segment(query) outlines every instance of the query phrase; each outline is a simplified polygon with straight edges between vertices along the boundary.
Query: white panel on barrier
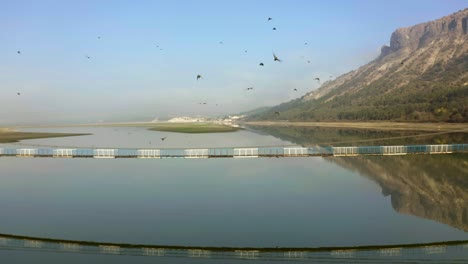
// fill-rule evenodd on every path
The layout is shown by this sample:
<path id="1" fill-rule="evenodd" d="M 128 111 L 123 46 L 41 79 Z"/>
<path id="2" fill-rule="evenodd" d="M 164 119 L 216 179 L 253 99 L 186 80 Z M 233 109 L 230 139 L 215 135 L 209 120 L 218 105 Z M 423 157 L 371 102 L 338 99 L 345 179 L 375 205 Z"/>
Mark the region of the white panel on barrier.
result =
<path id="1" fill-rule="evenodd" d="M 429 152 L 432 154 L 448 153 L 452 153 L 452 147 L 448 145 L 428 145 L 430 150 Z"/>
<path id="2" fill-rule="evenodd" d="M 208 158 L 208 149 L 186 149 L 185 151 L 184 149 L 184 154 L 185 158 Z"/>
<path id="3" fill-rule="evenodd" d="M 258 157 L 258 148 L 238 148 L 234 149 L 234 158 L 254 158 Z"/>
<path id="4" fill-rule="evenodd" d="M 333 147 L 333 156 L 354 156 L 358 155 L 358 147 Z"/>
<path id="5" fill-rule="evenodd" d="M 138 158 L 161 158 L 160 154 L 160 150 L 158 149 L 141 149 L 139 150 L 138 151 Z"/>
<path id="6" fill-rule="evenodd" d="M 95 149 L 94 152 L 94 158 L 115 158 L 116 149 Z"/>
<path id="7" fill-rule="evenodd" d="M 36 155 L 37 151 L 37 149 L 18 149 L 16 150 L 17 156 L 22 157 L 32 157 Z"/>
<path id="8" fill-rule="evenodd" d="M 381 147 L 382 151 L 382 154 L 385 155 L 405 155 L 407 154 L 407 150 L 406 146 L 383 146 Z"/>
<path id="9" fill-rule="evenodd" d="M 306 148 L 284 148 L 284 156 L 308 156 L 308 149 Z"/>
<path id="10" fill-rule="evenodd" d="M 72 158 L 74 154 L 75 149 L 54 149 L 53 153 L 53 157 L 60 158 Z"/>

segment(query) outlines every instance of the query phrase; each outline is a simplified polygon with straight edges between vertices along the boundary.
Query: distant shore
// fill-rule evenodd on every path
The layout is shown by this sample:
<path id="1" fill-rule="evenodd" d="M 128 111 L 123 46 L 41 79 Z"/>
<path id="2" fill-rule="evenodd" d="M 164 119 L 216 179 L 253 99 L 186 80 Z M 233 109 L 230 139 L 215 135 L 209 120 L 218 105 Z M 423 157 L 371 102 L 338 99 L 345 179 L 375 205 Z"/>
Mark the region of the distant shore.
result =
<path id="1" fill-rule="evenodd" d="M 370 129 L 383 130 L 406 130 L 429 131 L 453 131 L 466 130 L 468 133 L 468 123 L 415 123 L 393 122 L 346 122 L 300 122 L 278 121 L 256 121 L 254 122 L 245 122 L 244 125 L 267 126 L 287 126 L 310 127 L 319 127 L 342 128 Z"/>
<path id="2" fill-rule="evenodd" d="M 237 126 L 217 123 L 213 122 L 183 122 L 179 123 L 171 122 L 123 122 L 121 123 L 101 123 L 79 124 L 57 125 L 18 126 L 13 128 L 20 128 L 24 129 L 31 128 L 48 128 L 71 127 L 146 127 L 150 130 L 157 131 L 176 132 L 181 133 L 207 133 L 228 132 L 232 132 L 240 130 L 241 128 Z M 4 128 L 0 128 L 0 133 L 2 129 L 13 129 L 11 128 Z"/>
<path id="3" fill-rule="evenodd" d="M 237 127 L 219 124 L 213 123 L 161 123 L 157 124 L 153 124 L 149 130 L 156 131 L 172 132 L 181 133 L 217 133 L 234 132 L 242 128 Z"/>
<path id="4" fill-rule="evenodd" d="M 36 139 L 47 138 L 62 137 L 81 136 L 85 135 L 89 135 L 91 134 L 75 133 L 51 133 L 43 132 L 45 133 L 33 132 L 19 132 L 9 128 L 0 128 L 0 143 L 15 143 L 21 141 L 19 140 Z"/>

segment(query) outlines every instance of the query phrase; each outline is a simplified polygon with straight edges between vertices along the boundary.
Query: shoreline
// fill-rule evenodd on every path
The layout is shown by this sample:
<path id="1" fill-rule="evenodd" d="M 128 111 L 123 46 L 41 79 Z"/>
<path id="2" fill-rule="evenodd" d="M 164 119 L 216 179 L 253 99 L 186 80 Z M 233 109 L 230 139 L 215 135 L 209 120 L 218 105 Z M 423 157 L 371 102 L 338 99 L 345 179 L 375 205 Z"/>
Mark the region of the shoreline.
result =
<path id="1" fill-rule="evenodd" d="M 317 127 L 340 128 L 370 129 L 377 130 L 401 130 L 424 131 L 449 131 L 468 132 L 468 123 L 414 123 L 392 122 L 378 122 L 380 121 L 372 122 L 300 122 L 278 121 L 252 121 L 242 123 L 243 125 L 260 126 L 283 126 L 306 127 Z"/>

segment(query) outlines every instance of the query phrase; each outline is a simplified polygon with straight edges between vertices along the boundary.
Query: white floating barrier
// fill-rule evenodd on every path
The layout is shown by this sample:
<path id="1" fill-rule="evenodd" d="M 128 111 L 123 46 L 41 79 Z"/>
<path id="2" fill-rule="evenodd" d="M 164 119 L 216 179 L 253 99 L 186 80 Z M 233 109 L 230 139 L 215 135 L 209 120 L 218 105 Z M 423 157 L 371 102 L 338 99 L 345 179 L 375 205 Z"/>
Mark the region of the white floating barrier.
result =
<path id="1" fill-rule="evenodd" d="M 358 154 L 358 147 L 333 147 L 333 156 L 357 156 Z"/>
<path id="2" fill-rule="evenodd" d="M 257 250 L 236 250 L 235 252 L 238 257 L 244 259 L 258 259 L 259 255 L 260 252 Z"/>
<path id="3" fill-rule="evenodd" d="M 209 149 L 187 149 L 185 151 L 184 149 L 184 154 L 185 158 L 208 158 Z"/>
<path id="4" fill-rule="evenodd" d="M 258 148 L 235 148 L 233 157 L 236 158 L 257 158 L 258 156 Z"/>
<path id="5" fill-rule="evenodd" d="M 37 149 L 17 149 L 16 152 L 18 157 L 34 157 L 37 153 Z"/>
<path id="6" fill-rule="evenodd" d="M 382 154 L 385 155 L 406 155 L 407 153 L 407 147 L 405 146 L 382 146 L 381 149 Z"/>
<path id="7" fill-rule="evenodd" d="M 429 147 L 429 153 L 432 154 L 453 153 L 452 152 L 452 146 L 446 145 L 430 145 L 426 146 Z"/>
<path id="8" fill-rule="evenodd" d="M 137 158 L 161 158 L 161 151 L 158 149 L 140 149 L 139 151 L 138 149 L 138 154 Z"/>
<path id="9" fill-rule="evenodd" d="M 157 248 L 142 248 L 143 255 L 146 256 L 164 256 L 165 254 L 165 249 Z"/>
<path id="10" fill-rule="evenodd" d="M 301 148 L 297 147 L 295 148 L 284 148 L 284 156 L 296 157 L 299 156 L 308 156 L 308 149 L 306 148 Z"/>
<path id="11" fill-rule="evenodd" d="M 116 150 L 117 149 L 95 149 L 94 152 L 94 158 L 115 158 Z"/>
<path id="12" fill-rule="evenodd" d="M 74 154 L 75 149 L 54 149 L 53 152 L 53 157 L 58 158 L 71 158 L 75 155 Z"/>
<path id="13" fill-rule="evenodd" d="M 100 248 L 100 252 L 104 254 L 120 254 L 120 247 L 118 246 L 114 246 L 100 245 L 99 248 Z"/>

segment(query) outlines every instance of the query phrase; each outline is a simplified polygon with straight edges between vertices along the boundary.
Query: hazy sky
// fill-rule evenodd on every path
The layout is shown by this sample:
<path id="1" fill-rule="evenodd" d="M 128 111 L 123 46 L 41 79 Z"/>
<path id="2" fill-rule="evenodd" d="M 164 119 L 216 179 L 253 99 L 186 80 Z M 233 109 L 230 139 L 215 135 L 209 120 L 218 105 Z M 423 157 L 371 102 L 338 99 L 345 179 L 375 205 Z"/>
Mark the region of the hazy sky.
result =
<path id="1" fill-rule="evenodd" d="M 150 120 L 155 117 L 186 115 L 218 115 L 238 112 L 290 100 L 318 87 L 315 76 L 325 80 L 330 75 L 337 76 L 366 63 L 378 55 L 382 45 L 388 44 L 391 33 L 397 28 L 412 25 L 441 17 L 467 7 L 467 0 L 357 0 L 353 1 L 331 0 L 322 1 L 302 0 L 267 1 L 257 0 L 215 0 L 119 1 L 115 0 L 43 1 L 0 0 L 0 125 L 50 122 L 94 122 L 99 121 Z M 284 62 L 273 62 L 272 52 L 276 53 Z M 197 74 L 204 75 L 202 80 L 196 81 Z M 254 87 L 254 91 L 244 91 L 248 87 Z M 257 66 L 262 61 L 265 67 Z"/>

